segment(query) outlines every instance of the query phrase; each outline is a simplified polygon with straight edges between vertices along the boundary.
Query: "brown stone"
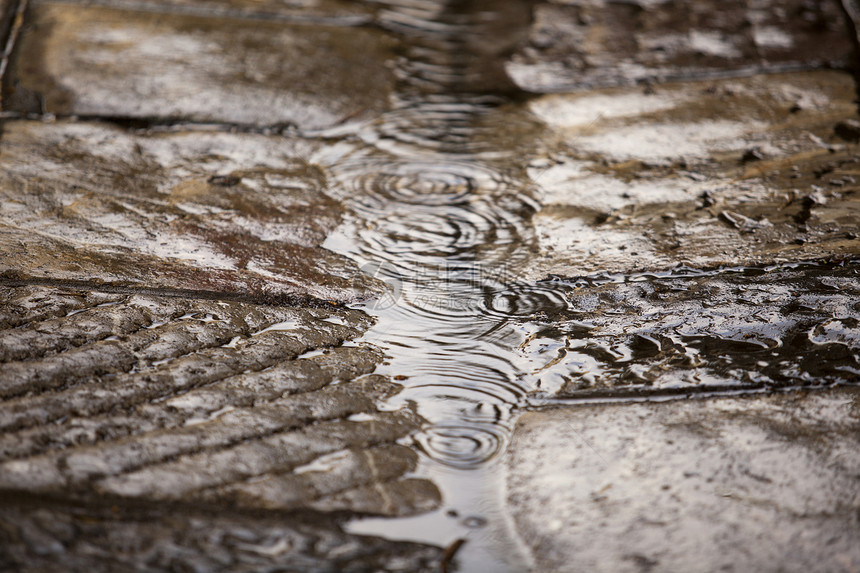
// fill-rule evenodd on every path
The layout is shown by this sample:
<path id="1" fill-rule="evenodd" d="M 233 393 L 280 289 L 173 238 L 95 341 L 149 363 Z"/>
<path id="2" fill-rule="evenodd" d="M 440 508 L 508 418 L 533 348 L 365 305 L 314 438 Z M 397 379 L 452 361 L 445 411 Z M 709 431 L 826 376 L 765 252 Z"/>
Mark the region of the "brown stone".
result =
<path id="1" fill-rule="evenodd" d="M 383 33 L 358 27 L 292 22 L 274 19 L 222 17 L 217 12 L 201 14 L 170 10 L 170 3 L 149 2 L 142 9 L 41 2 L 32 7 L 32 18 L 18 48 L 15 83 L 42 96 L 46 111 L 53 114 L 234 123 L 264 126 L 294 125 L 307 129 L 329 127 L 358 114 L 373 114 L 386 110 L 393 77 L 384 62 L 391 54 Z M 175 9 L 189 3 L 175 2 Z"/>
<path id="2" fill-rule="evenodd" d="M 380 288 L 378 282 L 361 274 L 353 263 L 318 246 L 339 223 L 342 207 L 326 195 L 326 174 L 303 158 L 302 148 L 277 137 L 214 133 L 132 134 L 114 127 L 89 123 L 7 122 L 0 150 L 0 273 L 8 278 L 99 282 L 103 284 L 215 292 L 240 298 L 275 301 L 284 297 L 348 301 L 369 296 Z M 213 177 L 233 177 L 230 186 L 211 182 Z"/>

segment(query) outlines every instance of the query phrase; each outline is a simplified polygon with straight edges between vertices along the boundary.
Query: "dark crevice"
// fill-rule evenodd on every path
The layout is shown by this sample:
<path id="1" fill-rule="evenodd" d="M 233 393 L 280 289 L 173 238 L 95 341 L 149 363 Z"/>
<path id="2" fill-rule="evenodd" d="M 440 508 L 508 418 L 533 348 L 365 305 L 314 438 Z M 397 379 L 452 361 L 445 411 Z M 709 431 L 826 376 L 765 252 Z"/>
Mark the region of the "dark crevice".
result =
<path id="1" fill-rule="evenodd" d="M 624 404 L 699 399 L 748 397 L 764 395 L 786 394 L 799 391 L 806 392 L 825 390 L 841 387 L 850 387 L 854 384 L 829 382 L 820 384 L 799 384 L 788 386 L 775 386 L 767 384 L 693 387 L 681 388 L 642 389 L 625 392 L 620 389 L 611 389 L 588 392 L 577 392 L 576 396 L 541 398 L 532 396 L 524 409 L 531 411 L 562 406 L 591 406 L 597 404 Z"/>
<path id="2" fill-rule="evenodd" d="M 238 518 L 265 519 L 275 520 L 288 518 L 290 523 L 300 526 L 307 523 L 329 527 L 334 526 L 339 528 L 339 524 L 346 521 L 352 514 L 337 516 L 333 513 L 315 511 L 304 508 L 292 510 L 262 509 L 237 505 L 226 509 L 223 503 L 207 503 L 201 500 L 188 501 L 180 500 L 160 500 L 156 506 L 151 501 L 106 494 L 96 497 L 78 494 L 72 491 L 57 493 L 41 493 L 35 494 L 20 490 L 0 490 L 0 507 L 23 507 L 35 510 L 53 505 L 62 507 L 73 513 L 114 521 L 125 519 L 148 520 L 162 519 L 166 516 L 192 516 L 211 520 L 226 516 Z"/>
<path id="3" fill-rule="evenodd" d="M 13 56 L 24 20 L 28 0 L 12 0 L 5 13 L 0 14 L 0 46 L 4 47 L 0 58 L 0 113 L 5 109 L 5 97 L 11 86 L 9 82 L 11 81 L 8 71 L 13 61 Z M 0 133 L 2 133 L 2 123 L 0 123 Z"/>
<path id="4" fill-rule="evenodd" d="M 788 270 L 811 269 L 827 271 L 848 266 L 855 266 L 860 265 L 860 258 L 851 257 L 844 259 L 830 259 L 804 260 L 785 263 L 777 263 L 765 265 L 721 266 L 695 268 L 681 265 L 665 270 L 624 274 L 620 273 L 602 273 L 591 275 L 564 277 L 549 275 L 537 283 L 559 283 L 577 287 L 593 287 L 611 284 L 633 283 L 648 280 L 668 280 L 682 278 L 698 278 L 731 275 L 756 276 L 768 273 Z"/>
<path id="5" fill-rule="evenodd" d="M 297 131 L 297 126 L 290 123 L 278 123 L 267 125 L 248 124 L 228 122 L 191 120 L 187 118 L 175 117 L 137 117 L 102 115 L 57 114 L 49 113 L 33 113 L 10 110 L 0 113 L 0 118 L 9 121 L 35 121 L 42 122 L 59 120 L 72 121 L 106 123 L 131 131 L 144 132 L 173 132 L 186 131 L 219 132 L 270 135 L 280 135 Z"/>
<path id="6" fill-rule="evenodd" d="M 860 0 L 837 0 L 845 17 L 847 32 L 851 38 L 852 43 L 854 47 L 854 60 L 850 66 L 850 70 L 853 74 L 858 98 L 854 101 L 857 105 L 858 113 L 860 113 Z"/>

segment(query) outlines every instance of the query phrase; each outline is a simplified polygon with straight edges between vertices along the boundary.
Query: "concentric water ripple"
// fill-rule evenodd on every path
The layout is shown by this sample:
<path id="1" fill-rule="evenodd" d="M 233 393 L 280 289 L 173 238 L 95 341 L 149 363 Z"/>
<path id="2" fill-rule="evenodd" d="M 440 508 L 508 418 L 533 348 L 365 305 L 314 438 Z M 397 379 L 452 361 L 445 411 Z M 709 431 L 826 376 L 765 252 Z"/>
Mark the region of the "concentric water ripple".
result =
<path id="1" fill-rule="evenodd" d="M 471 157 L 494 158 L 504 158 L 516 153 L 516 149 L 508 146 L 500 146 L 493 136 L 497 127 L 489 124 L 490 113 L 499 107 L 498 98 L 473 100 L 459 97 L 436 102 L 404 102 L 393 110 L 381 116 L 379 120 L 362 133 L 363 139 L 380 149 L 399 156 L 407 156 L 430 151 L 454 158 L 467 159 Z"/>
<path id="2" fill-rule="evenodd" d="M 366 269 L 392 286 L 393 295 L 368 307 L 379 321 L 366 340 L 384 345 L 392 360 L 379 371 L 402 379 L 406 389 L 398 399 L 418 402 L 422 415 L 433 423 L 418 441 L 429 457 L 447 466 L 459 468 L 477 467 L 498 452 L 508 431 L 504 422 L 525 397 L 524 376 L 511 361 L 511 349 L 519 344 L 519 334 L 506 327 L 511 319 L 564 306 L 564 299 L 553 292 L 553 285 L 520 285 L 511 279 L 511 270 L 532 253 L 535 239 L 529 221 L 537 207 L 529 180 L 490 161 L 404 158 L 374 153 L 332 166 L 332 191 L 347 205 L 354 220 L 350 240 L 339 243 Z"/>
<path id="3" fill-rule="evenodd" d="M 504 432 L 497 426 L 482 427 L 474 426 L 436 425 L 419 434 L 415 438 L 418 447 L 433 459 L 448 466 L 460 469 L 473 469 L 485 461 L 493 457 L 502 450 L 504 443 Z"/>
<path id="4" fill-rule="evenodd" d="M 560 312 L 567 308 L 567 302 L 561 290 L 553 285 L 537 285 L 523 284 L 521 285 L 510 285 L 504 289 L 487 292 L 483 298 L 483 305 L 482 309 L 487 316 L 492 316 L 502 321 L 514 317 L 529 317 L 541 312 L 552 313 Z"/>
<path id="5" fill-rule="evenodd" d="M 389 202 L 411 205 L 428 205 L 445 206 L 469 202 L 476 194 L 496 196 L 514 191 L 519 183 L 508 174 L 478 162 L 455 161 L 438 158 L 434 160 L 422 159 L 402 159 L 394 157 L 379 156 L 356 159 L 337 165 L 334 169 L 339 182 L 354 199 L 369 208 L 386 209 Z"/>
<path id="6" fill-rule="evenodd" d="M 475 162 L 431 162 L 376 159 L 337 166 L 336 173 L 339 194 L 363 224 L 358 231 L 356 254 L 362 260 L 388 262 L 400 271 L 399 278 L 405 281 L 425 280 L 430 273 L 450 281 L 450 276 L 441 277 L 455 263 L 473 263 L 486 272 L 502 262 L 510 264 L 517 251 L 534 240 L 531 229 L 526 223 L 536 208 L 527 184 L 517 183 L 506 174 Z"/>

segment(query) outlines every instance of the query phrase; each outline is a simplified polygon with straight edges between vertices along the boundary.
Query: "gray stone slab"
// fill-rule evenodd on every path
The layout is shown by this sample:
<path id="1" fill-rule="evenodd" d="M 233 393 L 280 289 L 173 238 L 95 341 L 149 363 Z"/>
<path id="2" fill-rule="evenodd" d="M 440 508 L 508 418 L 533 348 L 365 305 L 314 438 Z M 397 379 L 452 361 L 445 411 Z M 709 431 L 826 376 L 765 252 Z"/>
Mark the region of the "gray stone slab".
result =
<path id="1" fill-rule="evenodd" d="M 719 0 L 711 0 L 692 3 L 656 2 L 645 0 L 610 2 L 587 0 L 554 0 L 537 6 L 529 42 L 512 60 L 508 68 L 521 86 L 536 91 L 562 91 L 638 82 L 702 78 L 767 70 L 776 71 L 806 66 L 849 65 L 853 60 L 853 44 L 845 16 L 838 2 Z"/>
<path id="2" fill-rule="evenodd" d="M 376 114 L 387 109 L 394 76 L 384 62 L 393 55 L 382 31 L 353 27 L 298 24 L 275 20 L 234 18 L 158 12 L 45 2 L 33 6 L 31 21 L 19 47 L 15 79 L 20 87 L 39 94 L 48 113 L 221 122 L 268 126 L 293 124 L 305 128 L 329 127 L 356 115 Z"/>
<path id="3" fill-rule="evenodd" d="M 134 134 L 115 127 L 90 123 L 7 122 L 0 150 L 0 273 L 12 278 L 87 281 L 148 288 L 166 288 L 210 291 L 278 302 L 278 297 L 309 296 L 329 300 L 354 300 L 378 291 L 380 283 L 358 272 L 357 265 L 319 246 L 339 222 L 343 207 L 326 195 L 326 174 L 303 158 L 310 148 L 299 141 L 267 136 L 215 133 Z"/>
<path id="4" fill-rule="evenodd" d="M 757 264 L 828 257 L 844 258 L 860 252 L 856 231 L 859 224 L 857 143 L 839 133 L 838 124 L 857 119 L 854 80 L 849 73 L 819 71 L 666 85 L 644 94 L 640 88 L 599 90 L 583 94 L 548 95 L 534 100 L 529 106 L 559 138 L 549 158 L 535 162 L 530 175 L 542 191 L 542 207 L 533 220 L 542 249 L 526 273 L 532 278 L 665 269 L 680 264 L 702 268 L 723 265 Z"/>
<path id="5" fill-rule="evenodd" d="M 523 542 L 531 549 L 536 571 L 602 571 L 611 572 L 666 571 L 856 571 L 860 565 L 858 476 L 860 472 L 860 414 L 857 389 L 808 394 L 800 393 L 763 397 L 663 403 L 595 406 L 527 413 L 518 421 L 507 457 L 507 504 Z"/>

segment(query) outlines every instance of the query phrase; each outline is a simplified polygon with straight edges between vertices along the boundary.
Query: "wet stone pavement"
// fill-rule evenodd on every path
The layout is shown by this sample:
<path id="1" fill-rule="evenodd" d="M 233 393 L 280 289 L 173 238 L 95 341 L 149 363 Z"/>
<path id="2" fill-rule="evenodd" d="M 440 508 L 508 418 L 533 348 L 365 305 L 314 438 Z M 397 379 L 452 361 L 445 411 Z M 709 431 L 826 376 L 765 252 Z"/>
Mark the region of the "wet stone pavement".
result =
<path id="1" fill-rule="evenodd" d="M 260 0 L 0 0 L 2 136 L 0 140 L 0 569 L 14 571 L 860 571 L 860 396 L 860 120 L 857 96 L 859 6 L 855 0 L 624 1 Z"/>

